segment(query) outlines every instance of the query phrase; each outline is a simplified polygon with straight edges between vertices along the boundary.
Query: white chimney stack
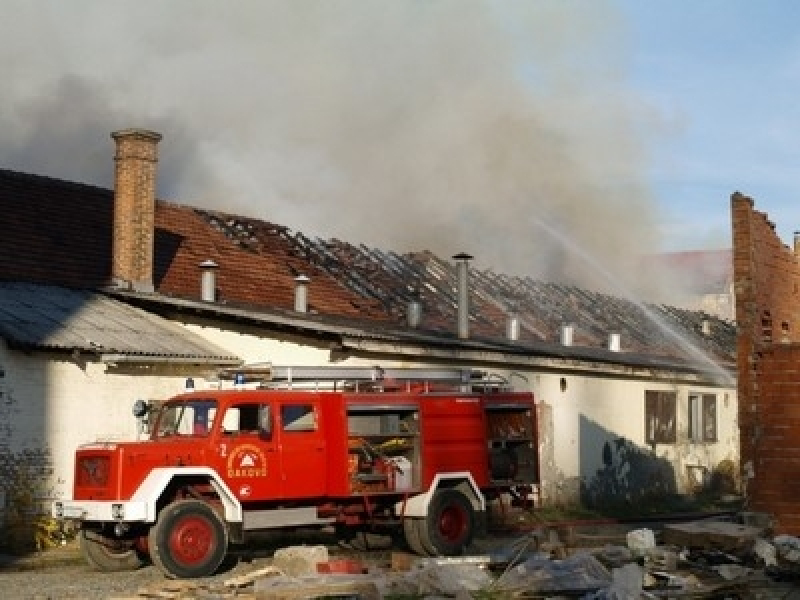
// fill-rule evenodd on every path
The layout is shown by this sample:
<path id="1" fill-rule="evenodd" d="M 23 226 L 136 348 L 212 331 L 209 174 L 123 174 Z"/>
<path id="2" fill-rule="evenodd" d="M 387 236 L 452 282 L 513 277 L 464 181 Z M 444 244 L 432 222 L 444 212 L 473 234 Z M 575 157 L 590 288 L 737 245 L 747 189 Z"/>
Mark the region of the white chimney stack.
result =
<path id="1" fill-rule="evenodd" d="M 304 275 L 300 275 L 295 278 L 295 288 L 294 309 L 295 311 L 304 313 L 308 312 L 308 285 L 311 281 L 310 278 Z"/>
<path id="2" fill-rule="evenodd" d="M 573 344 L 574 326 L 571 324 L 566 324 L 561 326 L 561 344 L 564 346 L 572 346 Z"/>
<path id="3" fill-rule="evenodd" d="M 213 260 L 209 259 L 199 264 L 202 271 L 201 280 L 201 299 L 206 302 L 214 302 L 216 299 L 216 271 L 218 266 Z"/>
<path id="4" fill-rule="evenodd" d="M 621 339 L 619 333 L 610 333 L 609 336 L 608 345 L 608 349 L 613 352 L 620 352 L 621 346 Z"/>

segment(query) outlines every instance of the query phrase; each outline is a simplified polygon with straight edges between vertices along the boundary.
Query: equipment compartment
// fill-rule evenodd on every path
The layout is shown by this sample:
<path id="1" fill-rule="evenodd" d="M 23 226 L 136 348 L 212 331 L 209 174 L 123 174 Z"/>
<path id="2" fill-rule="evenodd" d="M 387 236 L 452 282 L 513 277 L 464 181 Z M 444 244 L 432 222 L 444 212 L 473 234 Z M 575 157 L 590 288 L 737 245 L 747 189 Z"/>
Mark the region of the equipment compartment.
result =
<path id="1" fill-rule="evenodd" d="M 348 428 L 348 472 L 351 494 L 408 491 L 416 487 L 419 478 L 418 469 L 414 466 L 419 464 L 419 428 L 418 413 L 411 409 L 363 407 L 349 407 L 347 416 Z"/>
<path id="2" fill-rule="evenodd" d="M 486 418 L 491 482 L 496 483 L 532 482 L 538 481 L 538 468 L 534 434 L 534 421 L 531 407 L 514 405 L 487 406 Z"/>

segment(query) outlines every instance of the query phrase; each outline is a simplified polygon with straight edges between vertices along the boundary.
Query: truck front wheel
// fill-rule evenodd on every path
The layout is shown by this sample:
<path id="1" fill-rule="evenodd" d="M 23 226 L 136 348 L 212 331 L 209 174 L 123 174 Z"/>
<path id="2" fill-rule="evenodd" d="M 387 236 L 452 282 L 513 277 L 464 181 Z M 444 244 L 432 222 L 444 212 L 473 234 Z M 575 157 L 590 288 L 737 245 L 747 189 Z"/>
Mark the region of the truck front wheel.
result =
<path id="1" fill-rule="evenodd" d="M 145 563 L 133 543 L 115 539 L 94 531 L 85 529 L 80 532 L 79 541 L 82 554 L 89 565 L 98 571 L 113 572 L 136 570 Z"/>
<path id="2" fill-rule="evenodd" d="M 228 543 L 228 531 L 223 521 L 210 505 L 200 500 L 181 500 L 168 505 L 162 510 L 148 537 L 148 548 L 152 562 L 169 578 L 192 578 L 210 576 L 216 571 L 226 556 Z"/>
<path id="3" fill-rule="evenodd" d="M 430 555 L 453 556 L 461 554 L 471 542 L 474 534 L 475 522 L 475 515 L 470 501 L 460 492 L 454 489 L 440 489 L 434 495 L 428 508 L 428 513 L 425 519 L 415 520 L 418 527 L 419 542 L 427 550 Z"/>

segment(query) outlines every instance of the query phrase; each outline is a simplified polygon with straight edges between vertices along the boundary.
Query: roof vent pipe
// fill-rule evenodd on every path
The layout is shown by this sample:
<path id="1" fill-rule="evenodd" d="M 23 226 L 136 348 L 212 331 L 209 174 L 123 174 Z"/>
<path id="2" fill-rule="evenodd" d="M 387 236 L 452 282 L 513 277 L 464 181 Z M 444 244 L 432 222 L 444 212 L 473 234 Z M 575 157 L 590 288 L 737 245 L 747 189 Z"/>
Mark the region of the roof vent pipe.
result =
<path id="1" fill-rule="evenodd" d="M 571 324 L 566 324 L 561 326 L 561 344 L 564 346 L 572 346 L 573 344 L 574 326 Z"/>
<path id="2" fill-rule="evenodd" d="M 708 319 L 703 319 L 701 323 L 701 331 L 704 336 L 710 336 L 711 334 L 711 321 Z"/>
<path id="3" fill-rule="evenodd" d="M 469 339 L 469 283 L 468 279 L 469 267 L 469 261 L 474 258 L 470 255 L 462 252 L 451 257 L 457 261 L 458 288 L 457 303 L 457 332 L 460 339 Z"/>
<path id="4" fill-rule="evenodd" d="M 216 299 L 216 270 L 219 266 L 212 260 L 208 259 L 198 265 L 202 271 L 201 280 L 201 299 L 206 302 L 214 302 Z"/>
<path id="5" fill-rule="evenodd" d="M 409 327 L 413 329 L 417 329 L 421 322 L 422 305 L 419 296 L 415 293 L 409 301 L 407 307 L 407 322 Z"/>
<path id="6" fill-rule="evenodd" d="M 796 258 L 800 258 L 800 231 L 795 231 L 793 235 L 793 247 Z"/>
<path id="7" fill-rule="evenodd" d="M 608 345 L 608 349 L 613 352 L 620 352 L 621 346 L 620 340 L 621 340 L 619 333 L 610 333 L 609 336 Z"/>
<path id="8" fill-rule="evenodd" d="M 507 338 L 511 341 L 518 341 L 520 336 L 520 321 L 519 317 L 516 313 L 512 313 L 508 315 L 507 328 Z"/>
<path id="9" fill-rule="evenodd" d="M 310 278 L 304 275 L 300 275 L 295 278 L 295 284 L 294 311 L 304 313 L 308 312 L 308 285 L 311 281 Z"/>

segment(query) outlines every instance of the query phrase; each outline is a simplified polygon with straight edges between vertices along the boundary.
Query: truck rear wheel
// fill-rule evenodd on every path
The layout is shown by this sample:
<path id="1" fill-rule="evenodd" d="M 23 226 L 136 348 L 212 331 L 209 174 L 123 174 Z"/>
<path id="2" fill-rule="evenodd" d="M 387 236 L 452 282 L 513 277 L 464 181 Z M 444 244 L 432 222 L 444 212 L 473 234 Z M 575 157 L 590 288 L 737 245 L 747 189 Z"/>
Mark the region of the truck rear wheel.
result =
<path id="1" fill-rule="evenodd" d="M 422 528 L 426 527 L 426 523 L 424 519 L 407 517 L 403 519 L 403 530 L 405 539 L 408 546 L 411 551 L 422 556 L 429 556 L 430 553 L 423 544 L 421 539 L 420 532 Z"/>
<path id="2" fill-rule="evenodd" d="M 192 578 L 210 576 L 217 570 L 227 554 L 228 538 L 227 528 L 220 517 L 209 504 L 199 500 L 181 500 L 168 505 L 162 510 L 148 537 L 148 547 L 152 561 L 169 578 Z"/>
<path id="3" fill-rule="evenodd" d="M 81 530 L 79 538 L 80 547 L 83 557 L 90 566 L 99 571 L 110 572 L 129 571 L 136 570 L 145 563 L 132 542 L 126 542 L 112 538 L 90 530 Z"/>
<path id="4" fill-rule="evenodd" d="M 454 489 L 440 489 L 434 495 L 428 508 L 428 513 L 425 519 L 417 520 L 419 540 L 424 549 L 432 556 L 455 556 L 463 553 L 465 549 L 471 542 L 474 534 L 475 516 L 471 503 L 462 493 Z"/>

